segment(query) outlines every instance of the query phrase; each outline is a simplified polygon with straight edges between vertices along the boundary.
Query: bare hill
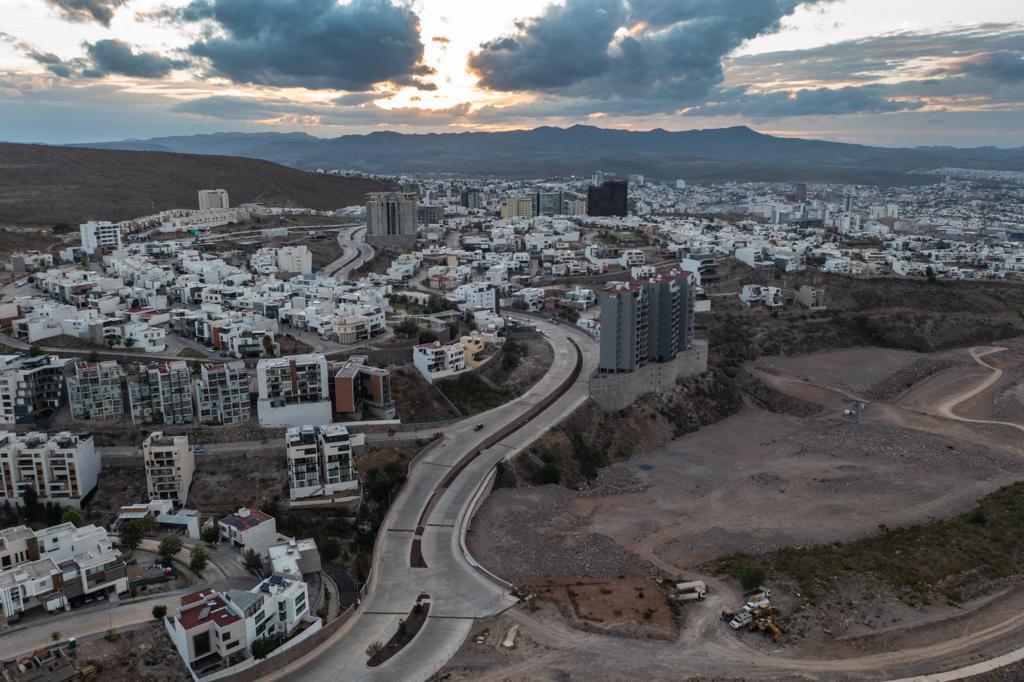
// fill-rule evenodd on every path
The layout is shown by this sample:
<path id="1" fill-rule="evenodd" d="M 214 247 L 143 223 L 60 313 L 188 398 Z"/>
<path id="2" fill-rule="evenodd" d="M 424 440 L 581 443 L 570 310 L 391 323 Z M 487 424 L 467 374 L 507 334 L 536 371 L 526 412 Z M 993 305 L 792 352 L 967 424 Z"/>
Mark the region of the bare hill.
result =
<path id="1" fill-rule="evenodd" d="M 197 189 L 222 187 L 228 191 L 232 204 L 262 202 L 269 205 L 333 209 L 363 202 L 365 192 L 389 189 L 388 184 L 377 180 L 344 178 L 314 174 L 251 158 L 144 151 L 111 150 L 16 144 L 0 144 L 0 223 L 48 226 L 62 221 L 74 225 L 89 219 L 121 220 L 167 209 L 197 207 Z"/>

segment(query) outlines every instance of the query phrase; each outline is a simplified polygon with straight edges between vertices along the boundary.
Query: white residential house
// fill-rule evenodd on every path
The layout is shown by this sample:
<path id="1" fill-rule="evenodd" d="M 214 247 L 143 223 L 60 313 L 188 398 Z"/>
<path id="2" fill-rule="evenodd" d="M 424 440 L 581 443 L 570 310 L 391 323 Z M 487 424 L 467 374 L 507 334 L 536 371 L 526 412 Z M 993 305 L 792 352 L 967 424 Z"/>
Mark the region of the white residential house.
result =
<path id="1" fill-rule="evenodd" d="M 276 520 L 258 509 L 242 507 L 236 512 L 221 519 L 218 523 L 221 539 L 229 543 L 243 553 L 251 550 L 262 556 L 270 546 L 277 544 Z"/>
<path id="2" fill-rule="evenodd" d="M 413 349 L 413 361 L 416 368 L 427 381 L 432 383 L 436 380 L 452 376 L 466 369 L 465 351 L 462 345 L 458 343 L 443 345 L 438 342 L 417 345 Z"/>
<path id="3" fill-rule="evenodd" d="M 303 623 L 308 624 L 301 636 L 315 633 L 320 627 L 320 619 L 310 616 L 308 590 L 305 583 L 274 574 L 249 591 L 233 589 L 222 592 L 209 588 L 181 597 L 181 605 L 164 624 L 178 652 L 193 678 L 198 680 L 202 674 L 238 667 L 239 673 L 252 663 L 252 646 L 258 639 L 274 636 L 289 636 Z"/>

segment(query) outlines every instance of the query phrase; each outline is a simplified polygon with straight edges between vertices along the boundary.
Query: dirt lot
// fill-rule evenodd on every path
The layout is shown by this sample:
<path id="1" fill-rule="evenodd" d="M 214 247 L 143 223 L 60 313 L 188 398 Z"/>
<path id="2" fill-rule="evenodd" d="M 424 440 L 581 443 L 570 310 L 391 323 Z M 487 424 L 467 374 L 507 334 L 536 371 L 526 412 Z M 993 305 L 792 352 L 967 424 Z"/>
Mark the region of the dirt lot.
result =
<path id="1" fill-rule="evenodd" d="M 480 511 L 469 539 L 471 551 L 482 564 L 513 581 L 532 582 L 548 576 L 643 577 L 660 574 L 693 577 L 713 558 L 738 550 L 756 554 L 778 547 L 848 540 L 894 527 L 945 517 L 971 509 L 979 498 L 1024 476 L 1021 431 L 1008 426 L 970 423 L 942 415 L 941 406 L 953 404 L 953 416 L 1014 421 L 1024 357 L 1019 340 L 980 358 L 1005 373 L 989 390 L 957 403 L 992 374 L 965 349 L 934 354 L 865 349 L 826 352 L 800 357 L 765 357 L 746 366 L 767 393 L 785 397 L 773 403 L 790 409 L 772 411 L 754 406 L 638 457 L 604 468 L 595 485 L 575 492 L 558 486 L 495 490 Z M 935 646 L 944 639 L 1005 622 L 1004 599 L 1019 592 L 981 594 L 954 608 L 942 603 L 908 605 L 872 581 L 849 585 L 838 604 L 810 607 L 785 584 L 778 587 L 777 602 L 790 617 L 784 657 L 845 657 L 890 651 L 894 663 L 912 661 L 903 648 Z M 593 634 L 559 647 L 543 663 L 513 654 L 484 657 L 467 647 L 447 670 L 456 679 L 488 679 L 525 679 L 573 661 L 566 669 L 593 679 L 620 679 L 626 669 L 610 652 L 612 639 Z M 706 657 L 716 646 L 733 652 L 737 660 L 677 669 L 677 679 L 686 679 L 681 670 L 729 677 L 747 657 L 778 651 L 778 647 L 754 635 L 737 636 L 712 618 L 721 609 L 738 607 L 740 600 L 736 584 L 706 575 L 715 595 L 699 606 L 686 605 L 681 643 L 698 647 Z M 562 617 L 543 612 L 529 616 L 519 613 L 527 637 L 567 632 Z M 840 674 L 811 674 L 817 679 L 878 679 L 884 675 L 864 673 L 854 663 Z M 843 413 L 855 397 L 884 396 L 868 403 L 859 424 Z M 976 654 L 1013 629 L 1005 628 L 971 644 L 970 652 Z M 659 651 L 651 656 L 682 656 L 681 650 Z M 784 664 L 771 679 L 784 678 Z M 609 652 L 599 665 L 599 651 Z"/>
<path id="2" fill-rule="evenodd" d="M 100 636 L 80 644 L 78 657 L 82 664 L 96 666 L 99 679 L 111 682 L 176 682 L 189 679 L 189 675 L 161 623 L 155 622 L 123 633 L 112 640 Z"/>
<path id="3" fill-rule="evenodd" d="M 243 506 L 260 506 L 275 498 L 287 499 L 287 473 L 285 457 L 281 447 L 238 453 L 209 453 L 197 456 L 195 473 L 189 496 L 189 507 L 206 512 L 229 513 Z"/>
<path id="4" fill-rule="evenodd" d="M 665 593 L 655 581 L 644 579 L 628 579 L 596 580 L 589 578 L 559 577 L 524 584 L 538 601 L 548 601 L 556 605 L 564 616 L 577 628 L 609 634 L 641 638 L 673 640 L 678 632 L 677 623 L 667 605 Z"/>

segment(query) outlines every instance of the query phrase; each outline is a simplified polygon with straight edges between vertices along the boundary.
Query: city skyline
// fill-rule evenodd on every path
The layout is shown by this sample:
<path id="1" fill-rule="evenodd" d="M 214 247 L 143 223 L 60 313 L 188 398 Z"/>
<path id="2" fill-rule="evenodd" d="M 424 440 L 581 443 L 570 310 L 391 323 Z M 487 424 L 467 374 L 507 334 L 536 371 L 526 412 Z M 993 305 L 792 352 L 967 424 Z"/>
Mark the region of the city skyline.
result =
<path id="1" fill-rule="evenodd" d="M 781 0 L 664 3 L 651 0 L 530 0 L 500 7 L 467 2 L 228 0 L 15 0 L 0 38 L 0 107 L 5 141 L 64 143 L 224 131 L 303 132 L 322 137 L 385 130 L 404 132 L 449 132 L 582 125 L 641 130 L 659 127 L 674 130 L 748 125 L 765 133 L 891 146 L 929 145 L 1020 147 L 1024 125 L 1024 12 L 1014 3 L 998 0 L 938 8 L 917 0 L 892 5 L 875 0 L 812 2 Z"/>

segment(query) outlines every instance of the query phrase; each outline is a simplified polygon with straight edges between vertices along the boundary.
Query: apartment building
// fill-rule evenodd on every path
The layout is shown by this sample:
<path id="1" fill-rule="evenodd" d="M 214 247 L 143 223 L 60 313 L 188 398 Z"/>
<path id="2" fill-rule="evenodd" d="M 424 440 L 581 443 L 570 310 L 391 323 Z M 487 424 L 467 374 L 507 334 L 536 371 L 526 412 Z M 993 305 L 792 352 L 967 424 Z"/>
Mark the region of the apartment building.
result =
<path id="1" fill-rule="evenodd" d="M 78 420 L 113 420 L 122 418 L 124 413 L 122 381 L 123 377 L 119 363 L 111 360 L 95 362 L 78 361 L 74 364 L 75 375 L 67 377 L 68 397 L 72 418 Z"/>
<path id="2" fill-rule="evenodd" d="M 176 425 L 193 423 L 195 417 L 193 405 L 190 369 L 185 361 L 170 361 L 137 366 L 137 375 L 128 377 L 128 394 L 132 420 L 136 424 L 153 424 Z"/>
<path id="3" fill-rule="evenodd" d="M 191 447 L 187 436 L 165 436 L 160 430 L 149 434 L 143 443 L 143 454 L 146 473 L 147 489 L 150 500 L 161 499 L 172 500 L 176 507 L 185 507 L 195 468 L 195 454 Z"/>
<path id="4" fill-rule="evenodd" d="M 70 522 L 34 532 L 22 526 L 0 531 L 0 535 L 17 538 L 17 542 L 24 542 L 32 551 L 20 553 L 20 560 L 11 560 L 11 565 L 0 570 L 0 606 L 8 623 L 18 619 L 23 612 L 42 606 L 50 612 L 66 609 L 80 600 L 98 594 L 119 594 L 128 591 L 127 567 L 120 552 L 114 549 L 105 529 L 92 525 L 77 528 Z"/>
<path id="5" fill-rule="evenodd" d="M 80 507 L 82 500 L 96 487 L 100 466 L 100 459 L 91 434 L 62 432 L 50 436 L 40 432 L 31 432 L 20 435 L 0 431 L 0 498 L 15 505 L 22 504 L 27 488 L 34 489 L 40 502 L 53 502 L 68 506 Z"/>
<path id="6" fill-rule="evenodd" d="M 82 249 L 86 254 L 90 255 L 109 250 L 116 250 L 122 248 L 121 230 L 119 226 L 108 221 L 90 221 L 80 225 L 80 232 Z"/>
<path id="7" fill-rule="evenodd" d="M 198 191 L 198 205 L 200 211 L 205 211 L 213 209 L 230 209 L 228 193 L 223 189 L 206 189 Z"/>
<path id="8" fill-rule="evenodd" d="M 329 424 L 332 417 L 326 357 L 321 352 L 270 359 L 261 359 L 257 365 L 257 412 L 261 426 L 291 426 L 307 424 Z"/>
<path id="9" fill-rule="evenodd" d="M 417 232 L 416 211 L 418 197 L 416 193 L 406 192 L 373 192 L 366 195 L 367 242 L 376 245 L 402 247 L 411 247 L 415 246 Z"/>
<path id="10" fill-rule="evenodd" d="M 510 197 L 501 201 L 500 208 L 500 216 L 503 218 L 511 218 L 515 217 L 530 218 L 534 217 L 535 213 L 534 201 L 533 197 Z"/>
<path id="11" fill-rule="evenodd" d="M 218 525 L 221 540 L 226 541 L 243 553 L 251 550 L 262 556 L 269 547 L 277 543 L 276 519 L 257 509 L 243 507 L 236 512 L 219 520 Z"/>
<path id="12" fill-rule="evenodd" d="M 326 498 L 335 502 L 359 498 L 359 483 L 353 460 L 353 449 L 365 445 L 365 434 L 351 434 L 344 425 L 332 424 L 316 427 L 309 425 L 289 428 L 286 434 L 286 449 L 289 477 L 289 494 L 292 501 L 311 498 Z"/>
<path id="13" fill-rule="evenodd" d="M 334 376 L 334 411 L 341 414 L 362 416 L 365 411 L 381 419 L 393 419 L 397 411 L 391 390 L 391 374 L 389 370 L 368 366 L 368 356 L 356 355 L 350 356 Z"/>
<path id="14" fill-rule="evenodd" d="M 14 566 L 39 559 L 38 543 L 34 531 L 23 525 L 19 525 L 0 530 L 0 570 L 5 570 Z"/>
<path id="15" fill-rule="evenodd" d="M 205 363 L 201 366 L 200 375 L 195 387 L 197 415 L 199 423 L 215 425 L 226 425 L 247 423 L 250 418 L 250 405 L 249 376 L 242 361 L 228 363 Z"/>
<path id="16" fill-rule="evenodd" d="M 601 293 L 601 336 L 599 362 L 599 372 L 612 374 L 634 371 L 648 362 L 667 362 L 675 358 L 678 353 L 688 349 L 693 339 L 693 288 L 690 283 L 691 274 L 677 272 L 645 280 L 627 283 L 615 282 Z"/>
<path id="17" fill-rule="evenodd" d="M 302 622 L 319 622 L 310 616 L 307 585 L 300 580 L 291 580 L 274 574 L 249 591 L 234 589 L 222 592 L 209 588 L 181 597 L 181 604 L 172 618 L 166 619 L 166 628 L 182 660 L 197 680 L 200 671 L 223 670 L 250 660 L 252 656 L 252 645 L 259 638 L 291 635 Z"/>
<path id="18" fill-rule="evenodd" d="M 64 367 L 68 361 L 53 355 L 26 357 L 19 355 L 0 355 L 0 424 L 32 424 L 51 419 L 61 407 L 64 394 Z"/>

